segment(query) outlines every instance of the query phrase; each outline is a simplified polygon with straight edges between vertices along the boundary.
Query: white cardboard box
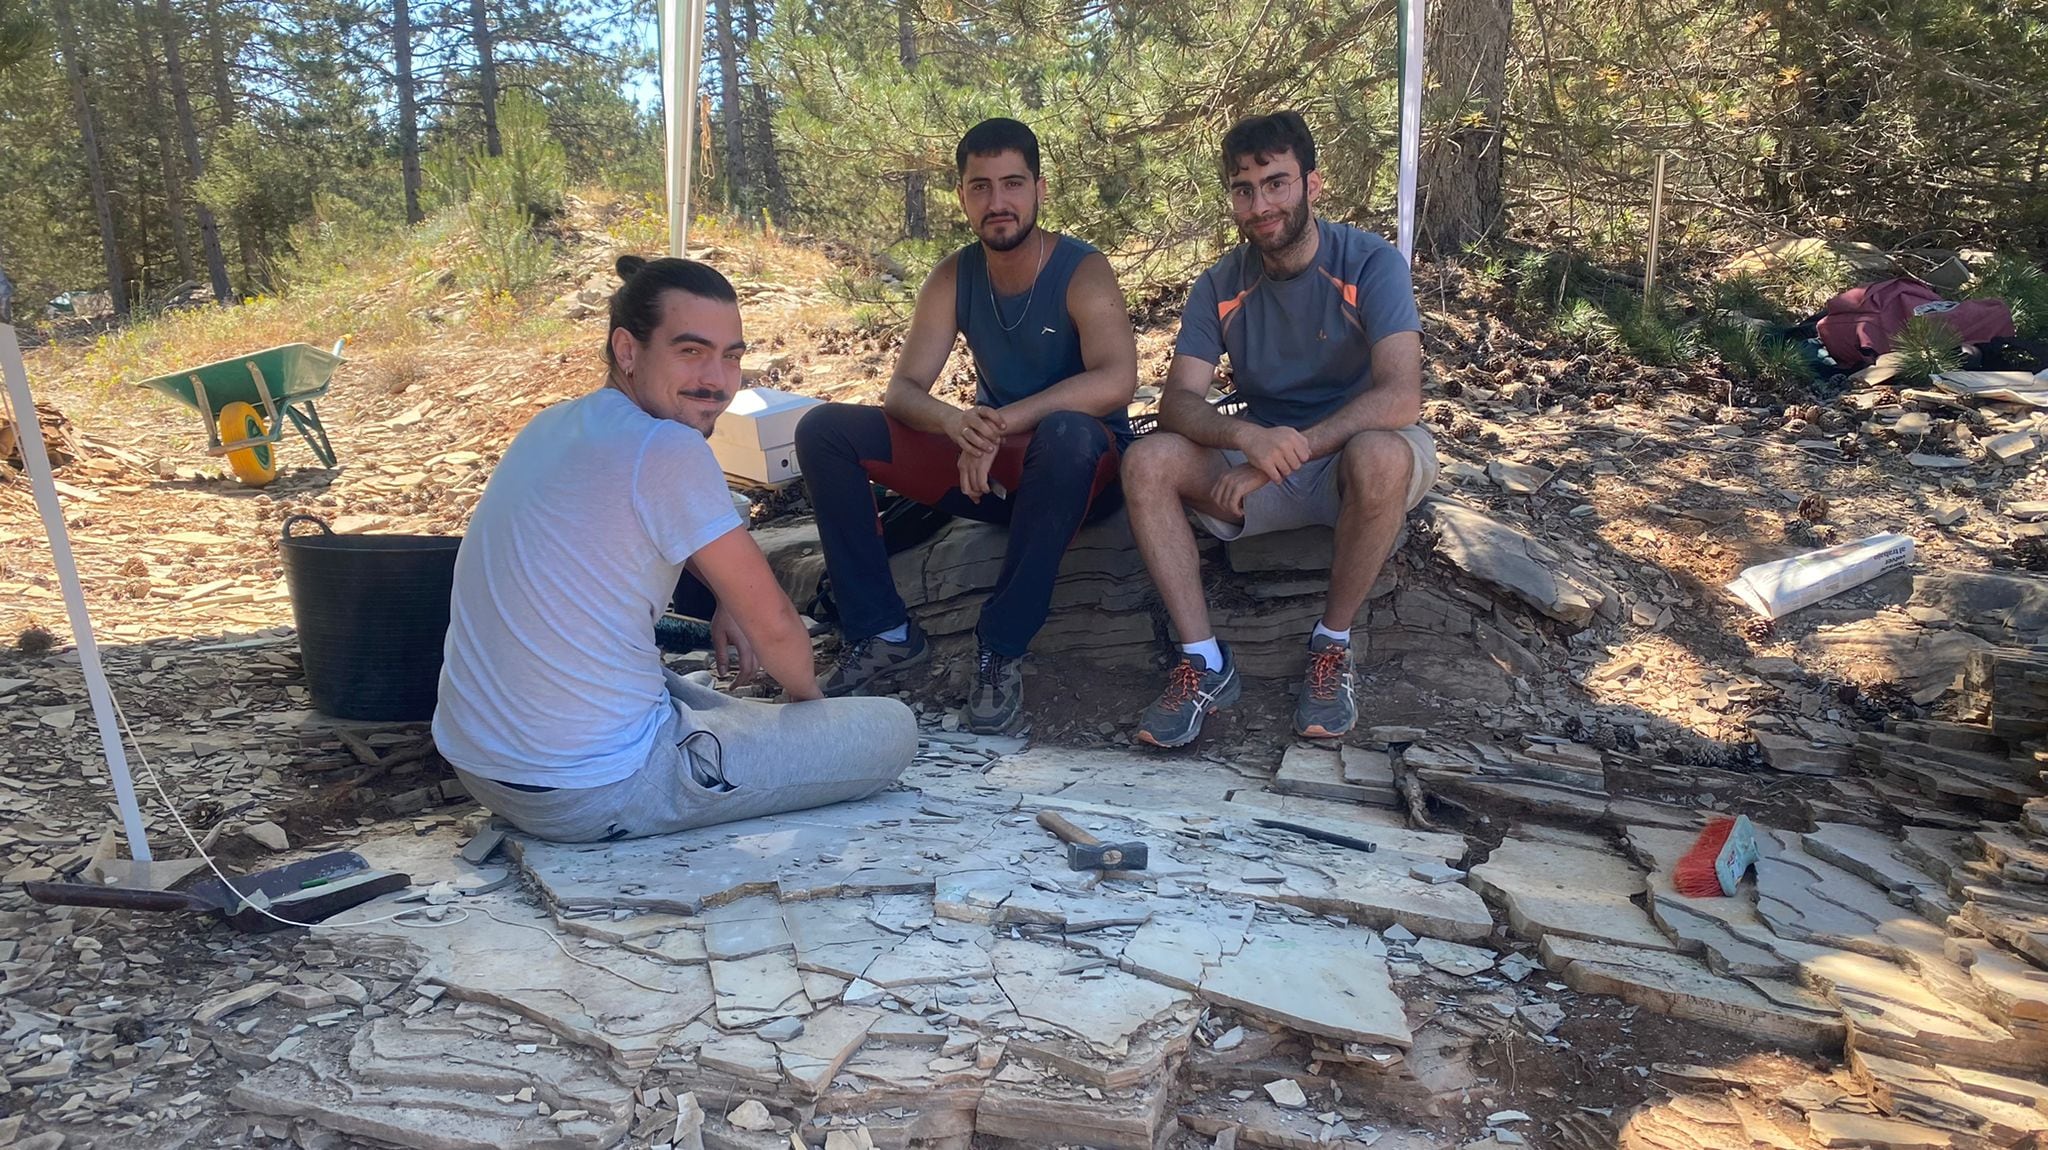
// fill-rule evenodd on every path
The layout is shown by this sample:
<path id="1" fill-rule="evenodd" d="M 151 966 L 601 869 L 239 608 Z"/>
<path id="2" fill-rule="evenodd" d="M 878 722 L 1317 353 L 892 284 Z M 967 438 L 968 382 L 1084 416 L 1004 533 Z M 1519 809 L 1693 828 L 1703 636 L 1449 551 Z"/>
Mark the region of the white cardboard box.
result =
<path id="1" fill-rule="evenodd" d="M 822 400 L 767 388 L 742 388 L 716 424 L 709 442 L 725 473 L 763 484 L 781 484 L 801 477 L 794 451 L 795 427 L 806 411 Z"/>

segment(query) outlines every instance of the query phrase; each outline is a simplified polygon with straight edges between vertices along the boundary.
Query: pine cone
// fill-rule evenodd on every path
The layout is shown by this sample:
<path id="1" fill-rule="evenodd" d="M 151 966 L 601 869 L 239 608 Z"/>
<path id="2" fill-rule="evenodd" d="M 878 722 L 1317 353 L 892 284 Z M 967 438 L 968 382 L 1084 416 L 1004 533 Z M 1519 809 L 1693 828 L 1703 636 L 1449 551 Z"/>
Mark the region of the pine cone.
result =
<path id="1" fill-rule="evenodd" d="M 1741 628 L 1746 639 L 1753 645 L 1762 646 L 1775 640 L 1776 636 L 1774 620 L 1766 618 L 1755 618 L 1745 622 Z"/>
<path id="2" fill-rule="evenodd" d="M 1854 461 L 1860 458 L 1863 452 L 1863 444 L 1857 435 L 1851 433 L 1842 435 L 1836 442 L 1837 449 L 1843 460 L 1848 461 Z"/>
<path id="3" fill-rule="evenodd" d="M 1808 495 L 1801 500 L 1797 507 L 1797 513 L 1803 519 L 1812 523 L 1823 523 L 1829 518 L 1830 504 L 1826 497 L 1817 493 Z"/>

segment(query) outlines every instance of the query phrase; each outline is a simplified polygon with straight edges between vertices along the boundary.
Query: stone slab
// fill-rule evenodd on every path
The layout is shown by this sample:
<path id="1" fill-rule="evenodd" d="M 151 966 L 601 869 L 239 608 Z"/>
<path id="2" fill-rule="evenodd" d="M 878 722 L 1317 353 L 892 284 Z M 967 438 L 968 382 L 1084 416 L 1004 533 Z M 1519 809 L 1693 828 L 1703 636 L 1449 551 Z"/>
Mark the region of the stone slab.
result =
<path id="1" fill-rule="evenodd" d="M 1278 929 L 1262 927 L 1236 955 L 1227 957 L 1205 975 L 1200 990 L 1202 997 L 1302 1031 L 1350 1042 L 1385 1043 L 1406 1047 L 1414 1040 L 1400 998 L 1392 989 L 1384 957 L 1365 952 L 1366 937 L 1361 932 L 1292 927 Z"/>
<path id="2" fill-rule="evenodd" d="M 1631 899 L 1645 891 L 1643 874 L 1617 852 L 1511 836 L 1469 872 L 1471 885 L 1506 909 L 1512 929 L 1531 942 L 1554 935 L 1660 950 L 1677 948 Z"/>
<path id="3" fill-rule="evenodd" d="M 468 919 L 429 930 L 411 930 L 394 923 L 369 924 L 342 929 L 315 927 L 313 937 L 329 939 L 338 951 L 374 954 L 409 953 L 422 960 L 419 980 L 443 985 L 454 998 L 488 1004 L 521 1015 L 568 1040 L 599 1049 L 623 1067 L 650 1065 L 668 1038 L 710 1007 L 714 991 L 705 966 L 670 964 L 615 948 L 603 953 L 608 973 L 577 963 L 546 939 L 553 920 L 537 910 L 494 895 L 493 904 L 471 899 Z M 369 911 L 390 906 L 380 899 Z"/>
<path id="4" fill-rule="evenodd" d="M 1821 1004 L 1806 1010 L 1776 1002 L 1742 980 L 1715 974 L 1695 959 L 1665 951 L 1597 942 L 1551 934 L 1539 946 L 1545 966 L 1580 993 L 1610 994 L 1660 1014 L 1707 1023 L 1738 1034 L 1759 1037 L 1802 1049 L 1828 1051 L 1838 1048 L 1846 1032 L 1840 1015 Z"/>
<path id="5" fill-rule="evenodd" d="M 1128 1054 L 1137 1035 L 1148 1026 L 1166 1020 L 1176 1009 L 1192 1001 L 1186 992 L 1154 983 L 1115 968 L 1100 971 L 1101 977 L 1084 978 L 1060 973 L 1071 955 L 1062 949 L 1028 941 L 1003 939 L 995 944 L 992 953 L 997 981 L 1020 1017 L 1077 1036 L 1112 1058 Z"/>
<path id="6" fill-rule="evenodd" d="M 1389 766 L 1384 782 L 1370 781 L 1353 782 L 1348 777 L 1345 763 L 1350 750 L 1344 756 L 1335 750 L 1296 744 L 1287 748 L 1280 767 L 1271 785 L 1273 789 L 1282 793 L 1389 807 L 1397 804 Z M 1375 754 L 1360 750 L 1359 755 Z"/>

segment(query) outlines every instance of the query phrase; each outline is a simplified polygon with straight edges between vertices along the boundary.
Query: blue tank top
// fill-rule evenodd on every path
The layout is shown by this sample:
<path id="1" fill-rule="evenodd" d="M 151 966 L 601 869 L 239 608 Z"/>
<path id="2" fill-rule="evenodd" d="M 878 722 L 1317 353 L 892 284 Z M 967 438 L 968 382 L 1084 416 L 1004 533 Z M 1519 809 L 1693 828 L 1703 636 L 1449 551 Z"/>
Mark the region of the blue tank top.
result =
<path id="1" fill-rule="evenodd" d="M 1034 288 L 1013 296 L 992 296 L 984 249 L 979 242 L 961 249 L 956 269 L 956 326 L 964 334 L 978 374 L 977 403 L 999 409 L 1085 371 L 1079 335 L 1065 303 L 1073 271 L 1097 249 L 1071 236 L 1062 236 L 1051 248 Z M 1131 436 L 1127 413 L 1118 412 L 1102 420 L 1122 443 Z"/>

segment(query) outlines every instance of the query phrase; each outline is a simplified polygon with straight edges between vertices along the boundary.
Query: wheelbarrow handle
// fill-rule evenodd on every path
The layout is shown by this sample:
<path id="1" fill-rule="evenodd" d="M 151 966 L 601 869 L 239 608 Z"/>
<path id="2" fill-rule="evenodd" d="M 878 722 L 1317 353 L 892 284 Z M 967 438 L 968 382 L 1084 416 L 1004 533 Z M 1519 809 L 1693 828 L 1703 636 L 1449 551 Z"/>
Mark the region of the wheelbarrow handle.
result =
<path id="1" fill-rule="evenodd" d="M 282 524 L 281 530 L 283 538 L 288 539 L 293 537 L 292 530 L 295 525 L 302 522 L 315 524 L 320 528 L 322 533 L 330 536 L 334 534 L 330 525 L 323 519 L 317 516 L 301 513 L 286 516 Z"/>

